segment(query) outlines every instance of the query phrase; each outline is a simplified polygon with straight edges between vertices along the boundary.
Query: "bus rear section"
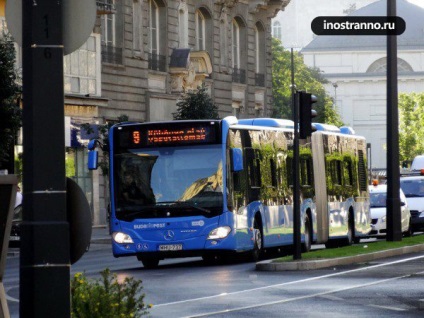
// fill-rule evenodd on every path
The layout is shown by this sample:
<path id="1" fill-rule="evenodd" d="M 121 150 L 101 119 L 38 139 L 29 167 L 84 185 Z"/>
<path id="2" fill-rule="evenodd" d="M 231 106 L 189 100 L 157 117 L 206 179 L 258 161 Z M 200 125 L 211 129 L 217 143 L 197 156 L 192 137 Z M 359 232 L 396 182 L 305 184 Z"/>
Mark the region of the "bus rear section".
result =
<path id="1" fill-rule="evenodd" d="M 348 133 L 342 133 L 337 127 L 336 131 L 318 131 L 312 134 L 311 142 L 314 161 L 314 175 L 316 191 L 317 225 L 318 230 L 317 237 L 317 243 L 325 243 L 327 247 L 349 245 L 366 237 L 370 231 L 369 195 L 367 182 L 366 143 L 365 138 Z"/>

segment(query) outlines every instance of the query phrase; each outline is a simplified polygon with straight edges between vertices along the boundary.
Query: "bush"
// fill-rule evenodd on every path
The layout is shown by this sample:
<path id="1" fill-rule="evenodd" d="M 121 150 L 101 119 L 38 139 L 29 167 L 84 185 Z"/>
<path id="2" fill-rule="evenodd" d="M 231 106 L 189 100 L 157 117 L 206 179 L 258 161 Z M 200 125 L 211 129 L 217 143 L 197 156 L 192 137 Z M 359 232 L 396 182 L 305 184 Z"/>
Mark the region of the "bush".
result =
<path id="1" fill-rule="evenodd" d="M 148 313 L 144 304 L 144 294 L 141 293 L 142 287 L 142 281 L 131 277 L 127 277 L 120 283 L 116 274 L 112 274 L 109 269 L 106 269 L 100 273 L 103 278 L 88 280 L 84 273 L 76 273 L 71 282 L 71 297 L 72 304 L 71 317 L 78 318 L 95 318 L 140 317 Z"/>

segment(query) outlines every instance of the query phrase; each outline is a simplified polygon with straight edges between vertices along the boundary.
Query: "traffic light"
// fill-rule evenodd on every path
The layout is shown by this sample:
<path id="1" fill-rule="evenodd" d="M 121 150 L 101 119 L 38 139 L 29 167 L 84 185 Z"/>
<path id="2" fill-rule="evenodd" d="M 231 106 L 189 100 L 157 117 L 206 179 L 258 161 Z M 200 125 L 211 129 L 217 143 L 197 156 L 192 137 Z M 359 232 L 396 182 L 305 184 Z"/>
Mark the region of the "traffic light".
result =
<path id="1" fill-rule="evenodd" d="M 317 112 L 312 109 L 313 104 L 317 102 L 317 97 L 311 94 L 299 90 L 297 98 L 299 102 L 299 139 L 305 139 L 311 135 L 313 130 L 312 127 L 312 118 L 317 117 Z"/>

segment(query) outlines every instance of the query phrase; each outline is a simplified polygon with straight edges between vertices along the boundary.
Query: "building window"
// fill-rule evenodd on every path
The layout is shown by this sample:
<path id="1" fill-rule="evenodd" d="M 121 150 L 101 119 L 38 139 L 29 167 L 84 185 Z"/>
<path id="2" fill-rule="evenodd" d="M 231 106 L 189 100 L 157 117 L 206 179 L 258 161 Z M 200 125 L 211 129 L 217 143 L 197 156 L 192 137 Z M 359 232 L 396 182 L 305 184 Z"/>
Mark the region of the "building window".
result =
<path id="1" fill-rule="evenodd" d="M 206 39 L 205 32 L 205 18 L 201 12 L 200 10 L 197 10 L 195 15 L 196 31 L 196 49 L 199 50 L 205 50 L 205 37 Z"/>
<path id="2" fill-rule="evenodd" d="M 188 11 L 187 4 L 184 2 L 180 2 L 178 10 L 179 14 L 179 48 L 188 48 Z"/>
<path id="3" fill-rule="evenodd" d="M 101 15 L 101 31 L 102 53 L 102 61 L 108 63 L 118 64 L 122 64 L 123 60 L 122 52 L 123 42 L 123 38 L 122 7 L 120 3 L 116 3 L 113 0 L 113 5 L 116 9 L 116 11 L 110 11 L 105 14 Z"/>
<path id="4" fill-rule="evenodd" d="M 234 69 L 238 69 L 240 65 L 240 28 L 236 20 L 234 19 L 232 23 L 232 66 Z"/>
<path id="5" fill-rule="evenodd" d="M 100 75 L 101 71 L 100 60 L 101 59 L 100 52 L 100 40 L 98 35 L 92 34 L 82 46 L 77 50 L 68 55 L 64 56 L 64 87 L 65 93 L 87 95 L 92 95 L 99 96 L 101 84 Z"/>
<path id="6" fill-rule="evenodd" d="M 149 3 L 149 69 L 161 71 L 166 71 L 166 57 L 165 53 L 166 33 L 166 25 L 165 6 L 163 2 L 158 0 L 150 0 Z"/>
<path id="7" fill-rule="evenodd" d="M 199 51 L 204 50 L 208 51 L 211 56 L 213 52 L 213 26 L 212 17 L 208 9 L 204 7 L 197 9 L 195 15 L 196 38 L 195 49 Z"/>
<path id="8" fill-rule="evenodd" d="M 246 82 L 247 51 L 247 47 L 246 45 L 247 41 L 246 34 L 246 26 L 243 21 L 240 17 L 235 17 L 232 22 L 232 57 L 233 77 L 233 81 L 236 82 L 245 84 Z"/>
<path id="9" fill-rule="evenodd" d="M 143 31 L 142 20 L 142 13 L 141 0 L 134 0 L 133 3 L 133 50 L 135 54 L 139 55 L 143 53 L 143 34 L 142 29 Z"/>
<path id="10" fill-rule="evenodd" d="M 159 19 L 159 8 L 156 2 L 157 1 L 151 0 L 150 3 L 150 23 L 149 27 L 150 31 L 150 53 L 154 54 L 158 54 L 159 48 L 159 33 L 158 29 Z"/>
<path id="11" fill-rule="evenodd" d="M 263 87 L 265 86 L 265 73 L 266 61 L 265 52 L 266 48 L 265 43 L 265 30 L 262 24 L 258 22 L 255 26 L 255 60 L 256 68 L 255 81 L 255 85 Z"/>
<path id="12" fill-rule="evenodd" d="M 278 38 L 276 39 L 282 40 L 282 38 L 281 23 L 279 21 L 275 21 L 273 25 L 272 31 L 273 37 Z"/>
<path id="13" fill-rule="evenodd" d="M 384 57 L 377 60 L 370 65 L 366 72 L 369 73 L 385 73 L 387 70 L 387 59 L 388 58 Z M 397 63 L 398 71 L 401 72 L 413 72 L 413 71 L 412 67 L 404 60 L 399 58 L 397 59 Z"/>

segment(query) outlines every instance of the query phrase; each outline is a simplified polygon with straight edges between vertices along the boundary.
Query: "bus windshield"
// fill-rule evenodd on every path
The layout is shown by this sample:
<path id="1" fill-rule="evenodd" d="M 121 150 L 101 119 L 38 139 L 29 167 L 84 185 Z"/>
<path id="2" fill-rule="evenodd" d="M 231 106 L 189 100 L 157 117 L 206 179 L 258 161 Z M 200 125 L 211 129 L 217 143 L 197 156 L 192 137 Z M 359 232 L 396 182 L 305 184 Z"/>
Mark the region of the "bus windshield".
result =
<path id="1" fill-rule="evenodd" d="M 160 217 L 165 216 L 208 215 L 216 214 L 218 209 L 222 212 L 223 201 L 222 182 L 222 151 L 221 145 L 202 145 L 194 147 L 164 147 L 153 149 L 149 148 L 141 149 L 132 149 L 128 152 L 115 155 L 116 201 L 116 215 L 125 219 Z"/>

